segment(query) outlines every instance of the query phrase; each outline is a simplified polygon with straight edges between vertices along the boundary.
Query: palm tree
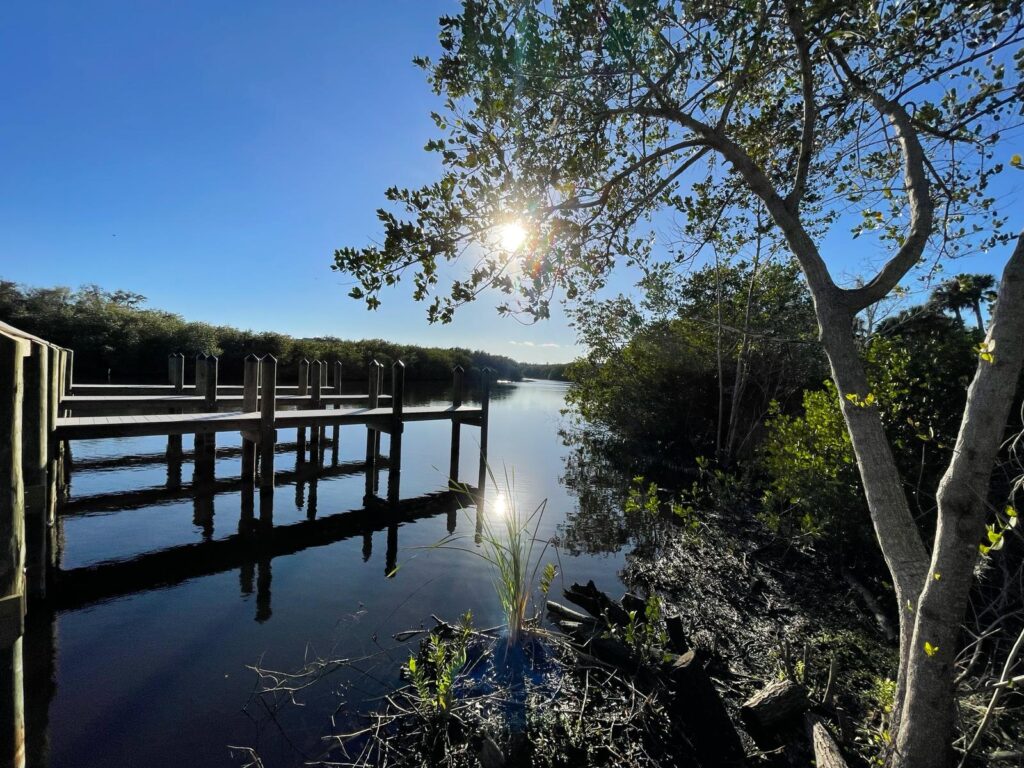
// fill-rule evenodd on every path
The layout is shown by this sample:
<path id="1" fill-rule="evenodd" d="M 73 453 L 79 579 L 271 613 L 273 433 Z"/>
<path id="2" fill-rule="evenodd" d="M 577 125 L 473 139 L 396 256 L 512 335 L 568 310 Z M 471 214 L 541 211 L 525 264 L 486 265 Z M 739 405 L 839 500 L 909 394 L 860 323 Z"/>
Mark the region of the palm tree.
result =
<path id="1" fill-rule="evenodd" d="M 963 274 L 955 276 L 960 285 L 961 295 L 974 312 L 978 329 L 984 334 L 985 328 L 981 312 L 981 302 L 984 300 L 990 303 L 996 298 L 995 281 L 993 275 L 983 274 Z"/>
<path id="2" fill-rule="evenodd" d="M 959 325 L 963 325 L 962 309 L 969 306 L 962 293 L 958 277 L 941 282 L 932 292 L 928 302 L 929 305 L 941 311 L 952 311 Z"/>

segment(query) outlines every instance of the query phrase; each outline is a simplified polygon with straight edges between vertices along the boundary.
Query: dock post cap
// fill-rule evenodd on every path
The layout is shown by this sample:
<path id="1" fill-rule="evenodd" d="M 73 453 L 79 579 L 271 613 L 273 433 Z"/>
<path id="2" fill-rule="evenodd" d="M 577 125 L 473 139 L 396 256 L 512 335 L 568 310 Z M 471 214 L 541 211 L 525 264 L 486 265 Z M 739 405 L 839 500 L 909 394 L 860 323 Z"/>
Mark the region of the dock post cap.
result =
<path id="1" fill-rule="evenodd" d="M 276 364 L 277 360 L 272 354 L 268 353 L 262 357 L 261 360 L 275 362 Z"/>
<path id="2" fill-rule="evenodd" d="M 457 365 L 452 368 L 452 372 L 455 373 L 464 373 L 464 369 L 462 365 Z"/>
<path id="3" fill-rule="evenodd" d="M 393 363 L 392 368 L 395 369 L 401 368 L 403 369 L 406 367 L 404 363 L 400 358 Z"/>
<path id="4" fill-rule="evenodd" d="M 250 353 L 245 356 L 244 360 L 248 361 L 249 360 L 259 360 L 260 358 L 254 353 Z"/>

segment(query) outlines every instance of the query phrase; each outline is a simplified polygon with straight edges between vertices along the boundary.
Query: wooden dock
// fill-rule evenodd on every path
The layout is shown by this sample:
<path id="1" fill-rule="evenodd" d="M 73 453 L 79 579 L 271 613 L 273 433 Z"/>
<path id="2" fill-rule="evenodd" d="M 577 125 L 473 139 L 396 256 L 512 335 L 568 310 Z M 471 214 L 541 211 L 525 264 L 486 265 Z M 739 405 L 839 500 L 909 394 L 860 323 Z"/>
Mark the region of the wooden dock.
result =
<path id="1" fill-rule="evenodd" d="M 194 384 L 186 385 L 183 355 L 168 356 L 168 384 L 80 384 L 73 381 L 73 352 L 0 322 L 0 635 L 0 764 L 26 765 L 22 643 L 28 599 L 46 601 L 49 607 L 76 605 L 131 589 L 131 583 L 148 588 L 243 564 L 317 545 L 383 525 L 388 528 L 388 561 L 397 549 L 397 521 L 423 515 L 421 502 L 400 499 L 403 431 L 406 423 L 436 421 L 451 423 L 449 486 L 455 493 L 481 493 L 485 484 L 490 372 L 484 370 L 480 405 L 464 404 L 464 371 L 453 370 L 453 399 L 448 406 L 406 406 L 404 397 L 405 367 L 401 360 L 392 365 L 390 394 L 382 393 L 383 365 L 370 362 L 366 393 L 342 393 L 341 363 L 333 363 L 333 386 L 328 387 L 328 363 L 300 361 L 296 386 L 278 386 L 277 360 L 271 355 L 246 357 L 242 385 L 219 384 L 217 357 L 202 355 L 196 359 Z M 208 503 L 212 522 L 212 498 L 218 490 L 241 488 L 243 501 L 238 534 L 225 541 L 210 541 L 146 554 L 137 562 L 60 572 L 59 567 L 58 510 L 66 500 L 73 441 L 136 436 L 167 436 L 167 448 L 162 457 L 149 455 L 129 459 L 148 464 L 161 459 L 168 465 L 168 487 L 134 493 L 136 506 L 152 499 L 193 495 L 198 509 Z M 320 476 L 365 473 L 364 509 L 317 520 L 313 501 Z M 272 513 L 275 480 L 296 483 L 297 499 L 309 483 L 311 518 L 302 524 L 274 528 Z M 475 489 L 457 482 L 462 425 L 479 427 L 481 451 Z M 363 427 L 366 433 L 366 460 L 338 465 L 341 427 Z M 218 433 L 240 433 L 243 446 L 224 450 L 219 457 L 240 459 L 239 477 L 215 479 Z M 194 484 L 181 485 L 182 435 L 194 435 Z M 124 500 L 82 499 L 68 504 L 67 514 L 83 514 L 75 509 L 118 509 Z M 295 450 L 296 471 L 275 473 L 275 456 Z M 430 497 L 425 508 L 455 510 L 457 499 Z M 296 429 L 295 443 L 278 444 L 279 429 Z M 377 495 L 381 469 L 389 474 L 385 499 Z M 390 435 L 389 456 L 381 456 L 381 433 Z M 332 467 L 324 468 L 326 446 L 332 446 Z M 259 487 L 259 521 L 254 519 L 254 498 Z M 91 464 L 113 465 L 108 458 Z"/>

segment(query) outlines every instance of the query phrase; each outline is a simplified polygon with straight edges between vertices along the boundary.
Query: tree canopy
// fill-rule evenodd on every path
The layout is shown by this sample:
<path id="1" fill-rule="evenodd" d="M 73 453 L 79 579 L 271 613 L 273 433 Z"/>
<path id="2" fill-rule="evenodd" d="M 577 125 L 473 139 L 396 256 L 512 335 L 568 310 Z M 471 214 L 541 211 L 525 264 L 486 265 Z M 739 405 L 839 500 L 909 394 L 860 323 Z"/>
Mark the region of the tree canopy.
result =
<path id="1" fill-rule="evenodd" d="M 748 236 L 752 191 L 777 222 L 776 235 L 814 250 L 813 269 L 825 268 L 811 236 L 846 213 L 855 215 L 853 236 L 867 235 L 902 258 L 849 294 L 860 308 L 882 296 L 922 257 L 925 240 L 932 258 L 990 246 L 1003 235 L 988 182 L 1020 157 L 996 154 L 1001 138 L 1019 124 L 1021 11 L 1019 2 L 859 1 L 817 3 L 634 0 L 630 3 L 465 1 L 461 15 L 441 19 L 441 59 L 418 59 L 447 109 L 432 116 L 442 134 L 425 148 L 440 155 L 445 170 L 436 182 L 418 189 L 390 188 L 386 196 L 395 206 L 377 212 L 384 227 L 383 246 L 338 249 L 334 265 L 358 278 L 353 294 L 376 307 L 380 290 L 411 271 L 415 298 L 428 300 L 431 320 L 449 321 L 455 308 L 490 285 L 510 295 L 501 309 L 545 317 L 556 288 L 571 298 L 600 288 L 617 259 L 644 262 L 653 254 L 646 221 L 661 210 L 679 214 L 684 244 L 691 246 Z M 447 290 L 439 290 L 439 263 L 465 257 L 473 260 Z M 514 253 L 501 246 L 501 226 L 520 221 L 527 239 Z M 672 258 L 688 251 L 677 242 Z"/>

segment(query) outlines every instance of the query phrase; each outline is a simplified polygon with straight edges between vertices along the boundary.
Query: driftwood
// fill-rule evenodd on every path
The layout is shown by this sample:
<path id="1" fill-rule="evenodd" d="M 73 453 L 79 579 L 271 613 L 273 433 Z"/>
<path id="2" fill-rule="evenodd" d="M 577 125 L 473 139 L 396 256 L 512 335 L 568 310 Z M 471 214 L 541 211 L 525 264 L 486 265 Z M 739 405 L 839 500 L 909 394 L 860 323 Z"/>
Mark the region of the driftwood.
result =
<path id="1" fill-rule="evenodd" d="M 741 740 L 712 681 L 708 676 L 697 651 L 692 650 L 665 663 L 664 668 L 668 678 L 671 704 L 670 715 L 674 722 L 682 722 L 699 759 L 700 765 L 731 767 L 745 765 L 745 756 Z"/>
<path id="2" fill-rule="evenodd" d="M 793 723 L 811 707 L 805 687 L 791 680 L 784 680 L 771 682 L 750 698 L 742 705 L 741 714 L 752 728 L 765 734 L 773 733 Z"/>
<path id="3" fill-rule="evenodd" d="M 697 765 L 735 768 L 746 764 L 741 740 L 712 681 L 707 674 L 702 660 L 696 651 L 688 650 L 681 619 L 673 616 L 666 620 L 671 650 L 682 649 L 682 655 L 671 654 L 659 665 L 645 664 L 623 641 L 608 635 L 608 623 L 628 624 L 628 611 L 639 611 L 646 603 L 638 597 L 627 594 L 619 604 L 612 600 L 589 582 L 585 587 L 575 584 L 564 592 L 566 597 L 592 614 L 592 618 L 553 601 L 547 601 L 548 612 L 584 653 L 629 675 L 640 690 L 648 691 L 659 689 L 666 693 L 669 717 L 674 725 L 693 747 Z"/>
<path id="4" fill-rule="evenodd" d="M 605 617 L 609 622 L 626 627 L 629 623 L 629 613 L 620 605 L 612 600 L 604 593 L 598 589 L 592 580 L 585 585 L 575 584 L 563 591 L 564 596 L 571 602 L 581 607 L 594 616 L 600 618 Z"/>
<path id="5" fill-rule="evenodd" d="M 666 628 L 669 640 L 669 647 L 672 652 L 682 655 L 690 650 L 689 641 L 685 634 L 683 623 L 681 617 L 677 616 L 670 616 L 665 619 Z"/>
<path id="6" fill-rule="evenodd" d="M 646 612 L 647 603 L 644 599 L 630 592 L 625 592 L 619 602 L 622 608 L 628 612 L 636 611 L 638 620 L 642 621 L 646 621 Z"/>
<path id="7" fill-rule="evenodd" d="M 553 601 L 546 601 L 546 607 L 549 613 L 560 619 L 574 622 L 583 623 L 593 620 L 589 617 L 579 612 Z"/>
<path id="8" fill-rule="evenodd" d="M 805 720 L 815 756 L 815 763 L 818 768 L 847 768 L 847 765 L 831 733 L 821 718 L 812 714 L 806 714 Z"/>

